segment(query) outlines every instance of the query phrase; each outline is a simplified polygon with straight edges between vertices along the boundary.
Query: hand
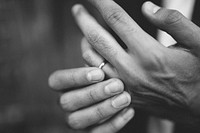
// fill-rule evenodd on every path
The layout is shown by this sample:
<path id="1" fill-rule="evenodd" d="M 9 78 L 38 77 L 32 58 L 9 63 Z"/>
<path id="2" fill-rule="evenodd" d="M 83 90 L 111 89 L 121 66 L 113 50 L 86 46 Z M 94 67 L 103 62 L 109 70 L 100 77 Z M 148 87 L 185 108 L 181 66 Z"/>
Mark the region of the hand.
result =
<path id="1" fill-rule="evenodd" d="M 60 98 L 60 103 L 62 108 L 66 111 L 67 117 L 67 122 L 69 126 L 75 129 L 85 129 L 90 126 L 94 126 L 92 128 L 88 128 L 87 131 L 91 133 L 114 133 L 118 131 L 127 124 L 129 120 L 131 120 L 134 114 L 133 109 L 129 108 L 123 109 L 130 104 L 131 100 L 130 95 L 126 92 L 124 92 L 124 86 L 122 82 L 118 79 L 113 78 L 108 80 L 103 81 L 104 79 L 104 74 L 102 70 L 98 68 L 92 67 L 88 67 L 86 68 L 81 68 L 64 70 L 60 70 L 55 72 L 50 76 L 49 81 L 49 85 L 55 90 L 63 92 Z"/>
<path id="2" fill-rule="evenodd" d="M 112 0 L 89 0 L 100 12 L 109 26 L 114 30 L 127 46 L 127 50 L 123 49 L 113 37 L 101 26 L 97 22 L 81 5 L 74 6 L 73 13 L 78 25 L 82 31 L 91 47 L 84 42 L 85 46 L 83 46 L 83 56 L 88 63 L 89 64 L 94 64 L 95 57 L 99 56 L 101 60 L 107 60 L 107 67 L 103 69 L 107 75 L 111 77 L 113 76 L 113 71 L 125 84 L 126 88 L 130 93 L 132 97 L 132 106 L 148 110 L 157 115 L 179 121 L 184 122 L 188 120 L 189 122 L 199 121 L 200 109 L 200 60 L 199 61 L 200 53 L 200 28 L 194 24 L 178 12 L 177 11 L 164 9 L 157 6 L 150 2 L 147 2 L 143 5 L 142 10 L 145 16 L 156 26 L 172 35 L 180 45 L 180 47 L 172 48 L 167 48 L 162 45 L 156 40 L 140 28 L 134 20 L 118 5 Z"/>

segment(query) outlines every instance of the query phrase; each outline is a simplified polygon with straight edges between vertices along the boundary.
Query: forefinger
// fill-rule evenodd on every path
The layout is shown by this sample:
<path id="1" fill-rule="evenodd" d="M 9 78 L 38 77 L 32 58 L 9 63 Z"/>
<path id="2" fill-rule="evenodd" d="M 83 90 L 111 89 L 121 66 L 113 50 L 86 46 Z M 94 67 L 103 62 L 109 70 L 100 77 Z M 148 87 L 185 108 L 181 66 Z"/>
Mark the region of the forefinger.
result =
<path id="1" fill-rule="evenodd" d="M 69 69 L 63 70 L 59 70 L 53 73 L 49 78 L 49 86 L 55 90 L 63 90 L 67 91 L 67 89 L 73 88 L 80 87 L 92 84 L 98 82 L 103 81 L 104 77 L 105 76 L 103 71 L 101 69 L 94 67 L 85 67 L 83 68 Z"/>
<path id="2" fill-rule="evenodd" d="M 153 45 L 158 42 L 157 41 L 143 30 L 128 14 L 125 10 L 118 5 L 114 0 L 89 0 L 99 11 L 104 18 L 107 23 L 118 35 L 124 42 L 126 44 L 130 51 L 136 51 L 139 53 L 143 52 L 144 50 L 148 50 L 152 48 L 152 44 Z"/>

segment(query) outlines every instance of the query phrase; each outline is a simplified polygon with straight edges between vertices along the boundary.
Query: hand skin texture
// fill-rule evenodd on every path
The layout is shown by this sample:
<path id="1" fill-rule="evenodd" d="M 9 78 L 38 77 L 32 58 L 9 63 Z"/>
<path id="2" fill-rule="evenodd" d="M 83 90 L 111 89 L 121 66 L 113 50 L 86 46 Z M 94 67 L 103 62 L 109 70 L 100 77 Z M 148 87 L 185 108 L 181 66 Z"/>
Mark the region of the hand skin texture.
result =
<path id="1" fill-rule="evenodd" d="M 94 67 L 87 67 L 83 68 L 71 69 L 57 71 L 52 74 L 49 79 L 49 85 L 55 90 L 62 92 L 62 94 L 60 98 L 60 102 L 61 106 L 66 113 L 66 117 L 67 123 L 71 128 L 78 130 L 84 130 L 90 133 L 116 133 L 121 129 L 133 118 L 134 114 L 134 110 L 131 108 L 125 108 L 130 104 L 131 100 L 130 95 L 126 92 L 124 92 L 124 87 L 123 83 L 119 79 L 111 78 L 107 80 L 104 80 L 104 73 L 101 69 Z"/>
<path id="2" fill-rule="evenodd" d="M 100 64 L 94 63 L 94 57 L 98 57 L 98 60 L 105 60 L 109 63 L 103 69 L 107 76 L 111 78 L 115 77 L 121 79 L 125 86 L 125 90 L 131 94 L 132 103 L 131 106 L 149 111 L 153 114 L 161 117 L 171 119 L 178 122 L 195 123 L 200 123 L 200 58 L 200 28 L 186 18 L 180 13 L 178 11 L 161 8 L 150 2 L 145 2 L 142 7 L 142 12 L 149 21 L 160 29 L 169 33 L 179 44 L 175 47 L 166 48 L 142 29 L 138 25 L 121 7 L 112 0 L 89 0 L 100 12 L 107 23 L 115 32 L 127 46 L 126 50 L 122 48 L 114 38 L 101 26 L 97 22 L 86 10 L 82 5 L 75 5 L 72 11 L 78 25 L 86 38 L 82 42 L 83 58 L 92 66 L 97 66 Z"/>

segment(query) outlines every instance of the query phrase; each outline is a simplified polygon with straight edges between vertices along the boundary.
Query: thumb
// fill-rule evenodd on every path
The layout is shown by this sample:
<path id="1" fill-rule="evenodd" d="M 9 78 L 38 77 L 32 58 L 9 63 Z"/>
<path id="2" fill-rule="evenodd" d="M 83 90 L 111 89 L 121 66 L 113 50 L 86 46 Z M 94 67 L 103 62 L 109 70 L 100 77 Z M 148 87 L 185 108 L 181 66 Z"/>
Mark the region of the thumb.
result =
<path id="1" fill-rule="evenodd" d="M 146 18 L 153 24 L 160 29 L 165 31 L 171 35 L 178 43 L 182 44 L 185 48 L 189 49 L 192 53 L 197 55 L 200 56 L 200 28 L 184 16 L 179 12 L 175 10 L 171 10 L 159 7 L 151 2 L 145 2 L 142 7 L 142 11 Z"/>

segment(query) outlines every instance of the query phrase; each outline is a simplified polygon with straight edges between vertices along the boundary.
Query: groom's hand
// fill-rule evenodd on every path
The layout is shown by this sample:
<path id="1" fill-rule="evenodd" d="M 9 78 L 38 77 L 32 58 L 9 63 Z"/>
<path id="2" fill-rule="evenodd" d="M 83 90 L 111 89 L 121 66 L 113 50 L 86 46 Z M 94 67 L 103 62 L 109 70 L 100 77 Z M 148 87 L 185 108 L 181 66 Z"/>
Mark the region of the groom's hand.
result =
<path id="1" fill-rule="evenodd" d="M 197 115 L 196 119 L 200 114 L 200 66 L 199 54 L 200 52 L 200 28 L 194 24 L 178 12 L 173 10 L 163 9 L 149 2 L 144 3 L 142 10 L 145 16 L 155 25 L 159 28 L 166 31 L 174 37 L 181 46 L 181 47 L 171 49 L 163 46 L 156 40 L 144 31 L 121 7 L 112 0 L 89 0 L 100 12 L 109 26 L 114 30 L 127 46 L 128 50 L 124 50 L 112 36 L 101 26 L 97 22 L 81 5 L 74 6 L 73 13 L 79 26 L 88 42 L 93 47 L 84 51 L 96 51 L 96 54 L 109 62 L 107 63 L 113 68 L 120 79 L 122 79 L 125 84 L 126 88 L 132 96 L 132 102 L 134 106 L 148 110 L 157 115 L 181 121 L 183 120 L 189 120 L 189 116 Z M 92 64 L 91 63 L 88 59 L 88 64 Z"/>

